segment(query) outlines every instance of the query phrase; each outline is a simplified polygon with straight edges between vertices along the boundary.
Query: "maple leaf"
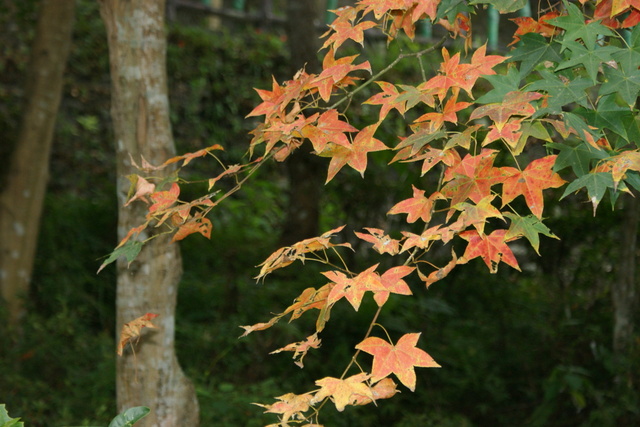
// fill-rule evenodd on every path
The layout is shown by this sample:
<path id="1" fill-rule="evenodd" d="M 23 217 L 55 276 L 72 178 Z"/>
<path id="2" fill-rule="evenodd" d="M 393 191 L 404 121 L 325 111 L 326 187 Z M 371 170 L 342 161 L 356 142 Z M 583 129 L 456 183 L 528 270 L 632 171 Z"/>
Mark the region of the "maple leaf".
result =
<path id="1" fill-rule="evenodd" d="M 434 283 L 445 278 L 453 269 L 458 264 L 458 260 L 457 256 L 452 249 L 452 259 L 443 267 L 437 270 L 430 273 L 429 276 L 425 277 L 420 273 L 421 279 L 425 282 L 425 286 L 428 288 Z"/>
<path id="2" fill-rule="evenodd" d="M 542 191 L 548 188 L 557 188 L 561 186 L 566 182 L 556 173 L 552 169 L 556 161 L 557 155 L 551 155 L 532 161 L 523 171 L 510 167 L 506 167 L 502 168 L 504 174 L 509 176 L 503 182 L 502 202 L 504 206 L 519 195 L 523 195 L 531 212 L 538 218 L 542 218 L 544 203 Z"/>
<path id="3" fill-rule="evenodd" d="M 371 387 L 371 391 L 374 399 L 364 396 L 358 395 L 354 396 L 354 399 L 351 404 L 354 405 L 365 405 L 380 399 L 386 399 L 391 397 L 398 393 L 397 384 L 390 378 L 385 378 L 375 384 Z"/>
<path id="4" fill-rule="evenodd" d="M 317 154 L 322 157 L 331 157 L 330 164 L 328 170 L 327 183 L 332 179 L 343 166 L 348 165 L 360 173 L 363 178 L 367 165 L 367 153 L 372 152 L 385 150 L 389 148 L 373 136 L 377 129 L 378 124 L 368 126 L 360 131 L 356 136 L 353 143 L 349 147 L 339 146 L 335 144 L 328 144 L 323 151 Z"/>
<path id="5" fill-rule="evenodd" d="M 508 230 L 501 229 L 493 231 L 490 235 L 481 235 L 475 230 L 470 230 L 460 233 L 460 237 L 468 241 L 469 243 L 462 257 L 458 259 L 458 264 L 464 264 L 477 257 L 482 257 L 485 263 L 488 267 L 491 273 L 496 273 L 500 262 L 501 261 L 520 271 L 517 261 L 511 250 L 506 244 L 506 240 L 505 236 Z"/>
<path id="6" fill-rule="evenodd" d="M 128 196 L 128 201 L 123 205 L 126 207 L 132 202 L 139 199 L 148 204 L 147 196 L 148 196 L 155 192 L 156 184 L 151 183 L 144 178 L 136 174 L 127 176 L 127 177 L 131 183 Z M 131 194 L 135 191 L 135 194 L 131 198 Z"/>
<path id="7" fill-rule="evenodd" d="M 640 171 L 640 152 L 633 150 L 629 150 L 608 159 L 605 163 L 611 167 L 611 173 L 614 184 L 614 191 L 617 190 L 620 181 L 624 178 L 627 171 L 629 170 L 636 171 Z"/>
<path id="8" fill-rule="evenodd" d="M 263 102 L 254 108 L 246 117 L 265 115 L 269 117 L 277 112 L 283 111 L 286 106 L 284 102 L 285 98 L 285 92 L 284 87 L 279 85 L 273 76 L 272 79 L 272 91 L 268 91 L 263 89 L 255 89 Z"/>
<path id="9" fill-rule="evenodd" d="M 536 109 L 529 102 L 542 98 L 542 94 L 535 92 L 531 92 L 511 91 L 505 95 L 502 102 L 484 105 L 475 109 L 470 116 L 469 120 L 473 120 L 484 116 L 488 116 L 500 127 L 504 125 L 510 117 L 516 115 L 518 116 L 529 117 L 535 113 Z"/>
<path id="10" fill-rule="evenodd" d="M 391 215 L 403 213 L 408 213 L 407 220 L 408 223 L 413 223 L 420 219 L 427 224 L 430 221 L 433 210 L 433 205 L 436 200 L 443 199 L 442 195 L 438 192 L 431 194 L 428 198 L 424 196 L 425 191 L 419 189 L 412 185 L 413 193 L 413 197 L 402 201 L 393 206 L 387 214 Z"/>
<path id="11" fill-rule="evenodd" d="M 369 234 L 354 232 L 356 236 L 363 240 L 374 244 L 373 249 L 380 253 L 387 253 L 391 255 L 396 255 L 399 251 L 399 241 L 391 238 L 389 235 L 385 234 L 384 230 L 375 228 L 364 228 Z"/>
<path id="12" fill-rule="evenodd" d="M 281 421 L 285 426 L 288 420 L 292 418 L 298 418 L 303 419 L 304 417 L 303 413 L 309 410 L 311 401 L 313 397 L 312 393 L 307 393 L 299 395 L 292 393 L 289 393 L 275 398 L 280 402 L 276 402 L 270 405 L 266 405 L 258 403 L 251 403 L 254 405 L 266 408 L 265 413 L 274 413 L 282 415 Z"/>
<path id="13" fill-rule="evenodd" d="M 337 110 L 332 109 L 325 112 L 319 116 L 315 125 L 308 124 L 302 128 L 300 132 L 303 137 L 308 138 L 311 142 L 315 151 L 319 153 L 323 151 L 328 142 L 332 142 L 342 146 L 349 147 L 350 143 L 344 132 L 357 132 L 358 129 L 339 119 L 339 114 Z"/>
<path id="14" fill-rule="evenodd" d="M 241 328 L 245 330 L 245 331 L 239 338 L 245 337 L 246 336 L 253 332 L 267 329 L 274 325 L 283 316 L 275 316 L 267 322 L 263 322 L 252 325 L 238 326 Z"/>
<path id="15" fill-rule="evenodd" d="M 205 156 L 214 150 L 225 150 L 222 146 L 218 144 L 213 145 L 205 148 L 191 153 L 187 153 L 183 155 L 173 157 L 164 162 L 163 167 L 168 165 L 179 161 L 184 160 L 182 167 L 186 166 L 192 160 L 196 158 Z"/>
<path id="16" fill-rule="evenodd" d="M 122 357 L 124 348 L 130 340 L 141 335 L 141 329 L 145 327 L 152 328 L 156 328 L 156 326 L 150 321 L 158 316 L 158 314 L 150 313 L 143 314 L 144 315 L 124 324 L 121 329 L 120 338 L 117 348 L 117 354 Z"/>
<path id="17" fill-rule="evenodd" d="M 356 65 L 352 65 L 353 62 L 359 55 L 348 56 L 336 59 L 334 55 L 334 49 L 330 48 L 324 58 L 323 63 L 323 71 L 304 87 L 310 89 L 316 88 L 322 99 L 327 103 L 335 87 L 351 84 L 351 80 L 346 79 L 348 74 L 353 71 L 360 70 L 365 70 L 371 72 L 371 68 L 368 61 Z"/>
<path id="18" fill-rule="evenodd" d="M 320 37 L 323 38 L 330 34 L 331 34 L 324 43 L 321 49 L 325 48 L 332 45 L 332 49 L 336 50 L 346 41 L 350 39 L 362 45 L 364 40 L 364 31 L 376 26 L 376 23 L 372 21 L 364 21 L 354 25 L 353 22 L 342 20 L 336 21 L 329 25 L 330 29 Z"/>
<path id="19" fill-rule="evenodd" d="M 331 271 L 321 273 L 335 284 L 327 298 L 327 303 L 330 305 L 345 297 L 357 312 L 365 292 L 369 291 L 374 292 L 388 291 L 382 283 L 379 275 L 374 272 L 378 265 L 376 264 L 352 278 L 347 277 L 345 274 L 339 271 Z"/>
<path id="20" fill-rule="evenodd" d="M 345 379 L 326 377 L 315 382 L 321 388 L 314 396 L 310 403 L 314 404 L 321 401 L 329 396 L 339 412 L 343 412 L 346 406 L 355 404 L 359 399 L 366 398 L 373 400 L 374 396 L 372 390 L 365 381 L 370 377 L 365 373 L 360 373 Z"/>
<path id="21" fill-rule="evenodd" d="M 400 99 L 400 93 L 395 85 L 384 81 L 377 81 L 375 82 L 382 90 L 382 92 L 375 94 L 367 100 L 362 103 L 364 104 L 377 105 L 381 105 L 381 109 L 379 115 L 379 120 L 383 120 L 392 109 L 396 109 L 403 116 L 407 107 L 407 99 Z"/>
<path id="22" fill-rule="evenodd" d="M 505 240 L 510 240 L 521 236 L 526 238 L 539 256 L 539 234 L 542 234 L 552 238 L 559 239 L 558 237 L 551 232 L 547 226 L 542 223 L 539 219 L 532 215 L 524 217 L 514 214 L 506 212 L 504 215 L 510 219 L 511 223 L 508 231 L 505 236 Z"/>
<path id="23" fill-rule="evenodd" d="M 441 230 L 439 225 L 430 228 L 425 231 L 420 235 L 405 231 L 401 231 L 403 235 L 406 239 L 403 244 L 400 254 L 412 248 L 416 247 L 422 249 L 428 249 L 432 241 L 437 241 L 442 239 Z"/>
<path id="24" fill-rule="evenodd" d="M 497 153 L 495 150 L 483 149 L 480 154 L 475 156 L 468 154 L 456 165 L 446 170 L 444 176 L 446 183 L 441 190 L 441 194 L 446 197 L 451 199 L 452 206 L 464 201 L 468 198 L 477 203 L 484 198 L 491 195 L 491 187 L 502 182 L 504 178 L 501 173 L 501 169 L 493 167 L 493 162 Z"/>
<path id="25" fill-rule="evenodd" d="M 301 368 L 304 368 L 303 359 L 309 350 L 313 348 L 316 349 L 320 347 L 321 341 L 318 337 L 316 332 L 305 340 L 300 342 L 288 344 L 286 346 L 268 353 L 271 354 L 275 354 L 279 353 L 283 351 L 294 351 L 293 359 L 295 364 Z"/>
<path id="26" fill-rule="evenodd" d="M 436 130 L 441 128 L 445 122 L 456 123 L 458 122 L 457 114 L 455 114 L 473 104 L 469 102 L 457 102 L 457 94 L 453 94 L 447 101 L 441 112 L 431 112 L 423 115 L 414 120 L 415 123 L 426 121 L 432 122 L 432 129 Z"/>
<path id="27" fill-rule="evenodd" d="M 408 333 L 401 337 L 396 345 L 391 344 L 381 338 L 375 337 L 371 337 L 367 338 L 356 346 L 357 349 L 373 355 L 374 357 L 373 361 L 371 381 L 376 382 L 387 377 L 391 374 L 394 373 L 400 382 L 412 391 L 415 391 L 416 377 L 414 367 L 440 367 L 428 353 L 416 347 L 420 333 Z"/>
<path id="28" fill-rule="evenodd" d="M 522 118 L 517 119 L 509 119 L 506 123 L 501 125 L 495 124 L 488 126 L 490 130 L 485 137 L 481 146 L 485 146 L 496 140 L 502 139 L 514 152 L 523 134 L 521 122 L 522 122 Z"/>
<path id="29" fill-rule="evenodd" d="M 210 240 L 212 228 L 212 224 L 210 220 L 206 218 L 202 218 L 198 212 L 192 219 L 185 223 L 180 226 L 178 230 L 174 235 L 171 242 L 179 241 L 190 235 L 194 233 L 199 233 Z"/>
<path id="30" fill-rule="evenodd" d="M 491 203 L 496 196 L 491 195 L 483 198 L 475 205 L 464 202 L 454 205 L 452 208 L 461 212 L 461 213 L 457 221 L 461 223 L 461 227 L 451 227 L 462 230 L 471 225 L 475 227 L 479 234 L 484 234 L 484 226 L 488 218 L 494 217 L 497 218 L 504 219 L 502 215 Z"/>
<path id="31" fill-rule="evenodd" d="M 556 11 L 551 11 L 541 16 L 537 21 L 530 17 L 520 17 L 511 19 L 518 27 L 514 33 L 513 40 L 508 46 L 516 44 L 520 39 L 520 35 L 531 33 L 536 33 L 546 37 L 551 37 L 559 32 L 558 28 L 548 23 L 548 20 L 558 17 L 559 13 Z"/>
<path id="32" fill-rule="evenodd" d="M 466 91 L 469 96 L 473 98 L 471 91 L 477 80 L 482 75 L 491 75 L 495 74 L 492 68 L 496 65 L 506 60 L 508 58 L 497 55 L 492 55 L 486 56 L 486 44 L 475 50 L 470 64 L 460 64 L 460 52 L 456 53 L 452 58 L 446 48 L 442 49 L 443 62 L 441 63 L 440 70 L 442 74 L 434 77 L 425 83 L 425 87 L 439 90 L 437 91 L 438 97 L 443 100 L 449 88 L 460 88 Z"/>
<path id="33" fill-rule="evenodd" d="M 327 298 L 332 288 L 333 287 L 328 284 L 317 290 L 311 287 L 306 289 L 295 299 L 293 304 L 288 307 L 281 315 L 285 315 L 291 312 L 291 317 L 289 322 L 298 318 L 305 312 L 311 309 L 316 309 L 321 310 L 327 306 Z"/>
<path id="34" fill-rule="evenodd" d="M 388 299 L 390 293 L 405 295 L 413 295 L 408 285 L 402 278 L 411 273 L 416 267 L 402 266 L 398 266 L 389 269 L 379 277 L 382 285 L 386 290 L 374 292 L 374 299 L 378 306 L 380 307 L 384 305 Z"/>
<path id="35" fill-rule="evenodd" d="M 261 268 L 259 274 L 255 278 L 259 280 L 275 270 L 289 265 L 298 260 L 304 261 L 306 253 L 322 250 L 337 246 L 341 246 L 351 248 L 350 243 L 332 243 L 330 239 L 344 228 L 344 225 L 323 233 L 320 237 L 311 238 L 298 242 L 291 246 L 283 247 L 277 250 L 268 257 L 263 263 L 259 264 Z"/>
<path id="36" fill-rule="evenodd" d="M 157 212 L 162 211 L 172 206 L 177 200 L 180 193 L 180 189 L 177 183 L 173 182 L 171 188 L 167 191 L 160 191 L 152 193 L 149 197 L 153 200 L 154 204 L 149 207 L 149 215 Z"/>

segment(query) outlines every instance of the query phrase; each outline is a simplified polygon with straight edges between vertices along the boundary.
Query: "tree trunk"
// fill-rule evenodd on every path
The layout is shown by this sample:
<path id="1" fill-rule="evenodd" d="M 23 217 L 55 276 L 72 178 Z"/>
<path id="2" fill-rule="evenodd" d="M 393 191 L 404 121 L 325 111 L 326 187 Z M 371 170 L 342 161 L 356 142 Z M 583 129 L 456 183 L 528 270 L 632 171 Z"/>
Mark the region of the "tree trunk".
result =
<path id="1" fill-rule="evenodd" d="M 23 313 L 23 298 L 27 295 L 32 273 L 43 203 L 48 179 L 50 153 L 55 123 L 63 86 L 63 75 L 70 49 L 76 0 L 49 0 L 41 3 L 36 32 L 29 63 L 26 87 L 26 103 L 18 139 L 8 166 L 0 196 L 0 288 L 2 297 L 7 305 L 10 323 L 16 325 Z"/>
<path id="2" fill-rule="evenodd" d="M 637 297 L 636 272 L 638 222 L 640 218 L 640 204 L 637 199 L 638 195 L 634 193 L 635 197 L 627 196 L 625 199 L 623 219 L 620 238 L 621 258 L 618 273 L 611 289 L 614 313 L 613 344 L 614 353 L 619 357 L 622 362 L 629 358 L 634 342 L 634 330 L 636 301 Z M 632 386 L 632 374 L 628 368 L 626 373 L 619 374 L 616 381 L 627 382 L 630 387 Z"/>
<path id="3" fill-rule="evenodd" d="M 320 209 L 320 198 L 326 174 L 326 167 L 322 161 L 315 156 L 310 155 L 310 149 L 304 148 L 294 153 L 286 162 L 289 185 L 289 199 L 285 221 L 280 239 L 281 245 L 288 245 L 304 239 L 318 235 L 318 228 Z M 287 36 L 290 59 L 291 77 L 303 66 L 308 73 L 318 73 L 322 70 L 318 55 L 320 44 L 319 35 L 315 29 L 320 17 L 318 0 L 287 0 Z"/>
<path id="4" fill-rule="evenodd" d="M 169 118 L 166 67 L 166 39 L 164 25 L 165 2 L 140 0 L 101 0 L 101 14 L 106 26 L 109 45 L 112 87 L 112 101 L 111 112 L 116 143 L 119 204 L 118 236 L 122 239 L 129 229 L 144 222 L 145 206 L 136 203 L 124 208 L 129 182 L 125 176 L 139 172 L 131 165 L 130 156 L 139 162 L 142 156 L 152 164 L 159 164 L 175 154 Z M 193 385 L 183 373 L 178 363 L 174 348 L 175 309 L 178 286 L 182 271 L 182 263 L 178 245 L 169 243 L 169 237 L 162 236 L 148 242 L 128 269 L 125 260 L 119 260 L 117 267 L 117 331 L 124 324 L 148 312 L 160 315 L 154 321 L 157 329 L 146 331 L 133 352 L 127 352 L 117 360 L 117 398 L 119 411 L 135 406 L 147 406 L 151 408 L 151 414 L 140 422 L 141 427 L 197 426 L 199 422 L 198 405 Z"/>

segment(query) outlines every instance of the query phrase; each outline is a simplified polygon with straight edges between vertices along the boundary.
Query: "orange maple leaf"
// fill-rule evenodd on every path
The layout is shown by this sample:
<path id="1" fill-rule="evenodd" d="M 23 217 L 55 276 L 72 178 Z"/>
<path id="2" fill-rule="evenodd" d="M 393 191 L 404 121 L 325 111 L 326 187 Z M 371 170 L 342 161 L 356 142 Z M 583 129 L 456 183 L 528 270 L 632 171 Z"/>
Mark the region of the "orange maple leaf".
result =
<path id="1" fill-rule="evenodd" d="M 502 168 L 503 173 L 507 176 L 503 183 L 502 204 L 505 205 L 514 199 L 519 195 L 523 195 L 530 210 L 537 217 L 541 220 L 544 204 L 542 190 L 549 188 L 557 188 L 561 186 L 566 182 L 556 173 L 552 169 L 555 163 L 557 155 L 551 155 L 532 161 L 523 171 L 510 167 L 506 167 Z"/>
<path id="2" fill-rule="evenodd" d="M 304 368 L 303 359 L 309 350 L 313 348 L 316 349 L 320 347 L 321 341 L 318 337 L 316 332 L 305 340 L 300 342 L 288 344 L 288 345 L 279 349 L 273 351 L 268 354 L 274 354 L 279 353 L 283 351 L 294 351 L 293 359 L 295 364 L 301 368 Z"/>
<path id="3" fill-rule="evenodd" d="M 374 292 L 374 299 L 378 306 L 384 306 L 391 292 L 392 293 L 403 295 L 413 295 L 407 283 L 402 278 L 408 275 L 415 270 L 415 267 L 403 266 L 398 266 L 389 269 L 380 276 L 380 282 L 386 290 Z"/>
<path id="4" fill-rule="evenodd" d="M 171 242 L 179 241 L 190 235 L 195 233 L 199 233 L 208 239 L 211 237 L 212 225 L 211 221 L 207 218 L 202 218 L 199 213 L 192 218 L 180 226 L 177 231 L 172 238 Z"/>
<path id="5" fill-rule="evenodd" d="M 500 172 L 500 168 L 494 168 L 493 162 L 497 153 L 495 150 L 483 149 L 480 154 L 474 156 L 468 153 L 458 164 L 446 169 L 444 176 L 446 183 L 441 190 L 441 194 L 446 197 L 451 199 L 452 206 L 464 201 L 468 198 L 477 203 L 484 198 L 491 195 L 491 187 L 502 182 L 504 178 Z"/>
<path id="6" fill-rule="evenodd" d="M 357 345 L 356 348 L 374 356 L 371 381 L 376 382 L 387 377 L 391 374 L 394 373 L 400 382 L 412 391 L 415 391 L 416 381 L 416 377 L 414 367 L 440 367 L 428 353 L 416 347 L 420 333 L 409 333 L 402 336 L 396 345 L 391 344 L 381 338 L 375 337 L 369 337 Z"/>
<path id="7" fill-rule="evenodd" d="M 288 393 L 286 394 L 275 398 L 279 401 L 270 405 L 266 405 L 258 403 L 251 403 L 254 405 L 266 408 L 265 413 L 274 413 L 283 415 L 281 420 L 286 426 L 286 422 L 293 417 L 303 419 L 304 417 L 303 413 L 310 409 L 310 402 L 313 398 L 312 393 L 306 393 L 301 395 L 297 395 L 293 393 Z"/>
<path id="8" fill-rule="evenodd" d="M 315 384 L 321 387 L 311 401 L 311 405 L 319 402 L 328 397 L 330 397 L 339 412 L 343 412 L 347 405 L 353 405 L 362 398 L 367 398 L 373 401 L 374 397 L 372 390 L 365 381 L 370 377 L 365 373 L 360 373 L 345 379 L 326 377 L 315 382 Z"/>
<path id="9" fill-rule="evenodd" d="M 363 176 L 367 166 L 367 153 L 377 151 L 388 150 L 387 146 L 379 140 L 373 137 L 379 124 L 374 124 L 366 127 L 359 132 L 356 136 L 353 143 L 349 147 L 339 146 L 335 144 L 328 144 L 322 152 L 317 154 L 322 157 L 331 157 L 331 159 L 328 170 L 327 182 L 331 181 L 343 166 L 348 165 L 357 171 Z"/>
<path id="10" fill-rule="evenodd" d="M 365 405 L 377 400 L 382 399 L 386 399 L 391 397 L 398 393 L 397 384 L 390 378 L 385 378 L 375 384 L 371 387 L 371 391 L 374 399 L 364 396 L 358 395 L 353 396 L 355 397 L 351 404 L 354 405 Z"/>
<path id="11" fill-rule="evenodd" d="M 551 19 L 556 18 L 561 15 L 556 11 L 551 11 L 541 16 L 537 21 L 531 17 L 519 17 L 511 19 L 518 27 L 514 33 L 513 40 L 509 45 L 510 46 L 516 43 L 520 40 L 520 36 L 529 33 L 537 33 L 549 38 L 559 32 L 558 28 L 546 22 Z"/>
<path id="12" fill-rule="evenodd" d="M 151 320 L 157 317 L 159 314 L 147 313 L 146 314 L 124 324 L 121 330 L 120 339 L 118 343 L 117 352 L 118 356 L 122 356 L 124 348 L 130 340 L 141 335 L 141 330 L 143 327 L 156 328 L 156 326 L 152 324 Z"/>
<path id="13" fill-rule="evenodd" d="M 477 257 L 481 257 L 489 269 L 491 273 L 496 273 L 500 262 L 501 261 L 520 271 L 518 263 L 513 253 L 506 243 L 505 236 L 508 230 L 501 229 L 493 231 L 490 235 L 480 235 L 477 230 L 470 230 L 460 233 L 459 236 L 469 242 L 465 251 L 462 257 L 458 259 L 458 264 L 464 264 Z"/>
<path id="14" fill-rule="evenodd" d="M 321 49 L 325 48 L 332 45 L 332 49 L 336 50 L 346 41 L 350 39 L 362 45 L 364 40 L 364 31 L 376 26 L 376 23 L 372 21 L 364 21 L 354 25 L 353 22 L 345 20 L 337 20 L 329 25 L 330 29 L 320 37 L 323 38 L 331 34 L 324 43 Z"/>
<path id="15" fill-rule="evenodd" d="M 374 244 L 373 249 L 381 254 L 388 253 L 391 255 L 396 255 L 399 251 L 399 241 L 391 238 L 389 235 L 385 234 L 384 230 L 375 228 L 364 228 L 369 234 L 354 232 L 356 236 L 363 240 Z"/>
<path id="16" fill-rule="evenodd" d="M 153 200 L 154 204 L 149 207 L 149 215 L 159 211 L 162 211 L 172 206 L 177 200 L 180 193 L 180 188 L 177 183 L 173 182 L 171 188 L 167 191 L 160 191 L 152 193 L 149 197 Z"/>
<path id="17" fill-rule="evenodd" d="M 304 138 L 308 138 L 311 142 L 315 151 L 319 153 L 323 151 L 328 142 L 332 142 L 342 146 L 349 147 L 350 143 L 344 132 L 356 132 L 359 130 L 346 122 L 340 120 L 338 110 L 332 109 L 325 112 L 318 117 L 316 124 L 308 124 L 302 128 L 300 132 Z"/>
<path id="18" fill-rule="evenodd" d="M 408 213 L 407 220 L 408 223 L 413 223 L 420 219 L 427 224 L 430 221 L 433 210 L 433 206 L 436 200 L 443 199 L 442 195 L 439 192 L 435 192 L 428 197 L 424 197 L 425 191 L 419 189 L 412 185 L 413 191 L 413 197 L 402 201 L 393 206 L 387 213 L 391 215 L 403 213 Z"/>
<path id="19" fill-rule="evenodd" d="M 378 265 L 376 264 L 352 278 L 347 277 L 345 274 L 339 271 L 331 271 L 321 273 L 335 284 L 327 298 L 327 303 L 330 305 L 345 297 L 357 312 L 365 292 L 369 291 L 374 292 L 388 291 L 382 283 L 378 274 L 374 272 Z"/>
<path id="20" fill-rule="evenodd" d="M 186 166 L 190 161 L 196 158 L 205 156 L 210 152 L 214 150 L 225 150 L 222 146 L 218 144 L 213 145 L 205 148 L 191 153 L 187 153 L 183 155 L 173 157 L 164 162 L 163 166 L 165 166 L 179 161 L 184 160 L 182 167 Z"/>

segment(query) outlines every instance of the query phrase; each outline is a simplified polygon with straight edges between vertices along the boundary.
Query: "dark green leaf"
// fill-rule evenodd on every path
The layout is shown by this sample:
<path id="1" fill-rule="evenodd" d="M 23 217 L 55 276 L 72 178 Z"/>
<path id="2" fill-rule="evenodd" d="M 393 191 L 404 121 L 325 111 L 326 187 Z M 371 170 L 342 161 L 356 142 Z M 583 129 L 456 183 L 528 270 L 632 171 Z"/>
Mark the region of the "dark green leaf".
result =
<path id="1" fill-rule="evenodd" d="M 538 117 L 544 114 L 559 114 L 563 111 L 562 107 L 574 103 L 584 106 L 585 108 L 589 108 L 586 90 L 593 85 L 591 80 L 585 78 L 565 79 L 561 79 L 558 75 L 546 70 L 539 71 L 543 79 L 532 83 L 527 89 L 533 91 L 543 90 L 549 95 L 548 104 L 546 108 L 537 111 L 534 117 Z"/>
<path id="2" fill-rule="evenodd" d="M 577 179 L 569 184 L 560 199 L 583 188 L 587 189 L 589 200 L 592 203 L 594 216 L 598 205 L 601 201 L 608 187 L 609 188 L 614 188 L 614 183 L 611 173 L 601 172 L 596 173 L 589 173 Z"/>
<path id="3" fill-rule="evenodd" d="M 602 150 L 597 150 L 590 145 L 583 142 L 580 142 L 575 145 L 570 145 L 566 143 L 551 143 L 546 145 L 559 151 L 553 170 L 557 172 L 567 167 L 571 167 L 576 176 L 580 177 L 588 173 L 591 169 L 591 161 L 607 158 L 608 154 Z"/>
<path id="4" fill-rule="evenodd" d="M 517 48 L 511 51 L 509 61 L 521 61 L 520 70 L 520 77 L 526 77 L 532 71 L 535 66 L 547 61 L 558 63 L 563 60 L 562 56 L 559 54 L 557 44 L 552 44 L 540 34 L 534 33 L 527 33 L 519 37 L 521 38 Z"/>
<path id="5" fill-rule="evenodd" d="M 99 272 L 105 267 L 109 264 L 117 260 L 120 256 L 124 256 L 127 260 L 128 263 L 130 263 L 136 258 L 140 251 L 144 243 L 137 241 L 129 240 L 123 245 L 115 249 L 101 265 L 98 271 Z"/>
<path id="6" fill-rule="evenodd" d="M 542 234 L 552 238 L 558 239 L 558 237 L 551 232 L 549 228 L 533 215 L 529 215 L 524 217 L 508 212 L 503 214 L 511 220 L 510 226 L 505 236 L 505 241 L 513 238 L 522 236 L 528 239 L 530 243 L 539 256 L 539 234 Z"/>
<path id="7" fill-rule="evenodd" d="M 524 8 L 527 4 L 528 0 L 471 0 L 469 4 L 475 5 L 476 4 L 489 4 L 503 14 L 509 13 L 516 12 Z"/>
<path id="8" fill-rule="evenodd" d="M 507 93 L 520 90 L 520 72 L 514 67 L 510 67 L 506 74 L 500 74 L 481 76 L 490 82 L 493 87 L 493 89 L 476 100 L 478 104 L 498 103 L 502 101 Z"/>
<path id="9" fill-rule="evenodd" d="M 603 63 L 613 60 L 610 55 L 622 49 L 611 46 L 607 46 L 601 47 L 596 45 L 596 48 L 587 48 L 582 44 L 571 41 L 566 43 L 566 45 L 571 54 L 567 60 L 562 62 L 556 67 L 555 71 L 581 66 L 585 68 L 594 85 L 597 83 L 597 74 Z"/>
<path id="10" fill-rule="evenodd" d="M 549 23 L 565 30 L 562 42 L 562 51 L 566 48 L 568 42 L 572 42 L 581 38 L 587 48 L 593 48 L 599 35 L 615 36 L 615 34 L 608 28 L 603 25 L 598 21 L 593 21 L 586 23 L 584 14 L 576 5 L 563 0 L 563 3 L 567 11 L 567 15 L 561 16 L 548 20 Z"/>

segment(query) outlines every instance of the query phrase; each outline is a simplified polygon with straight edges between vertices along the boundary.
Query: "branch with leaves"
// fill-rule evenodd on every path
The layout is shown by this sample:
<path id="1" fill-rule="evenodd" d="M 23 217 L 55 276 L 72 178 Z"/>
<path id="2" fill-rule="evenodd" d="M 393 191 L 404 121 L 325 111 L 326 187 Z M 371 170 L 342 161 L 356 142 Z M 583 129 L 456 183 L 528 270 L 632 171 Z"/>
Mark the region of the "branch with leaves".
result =
<path id="1" fill-rule="evenodd" d="M 389 152 L 389 163 L 420 164 L 420 175 L 440 177 L 409 184 L 406 200 L 399 200 L 387 213 L 404 219 L 404 225 L 395 238 L 383 229 L 365 226 L 354 234 L 380 255 L 397 258 L 396 266 L 379 272 L 377 263 L 358 273 L 350 270 L 339 251 L 352 247 L 336 240 L 344 226 L 273 252 L 260 266 L 258 280 L 297 261 L 313 260 L 325 264 L 324 285 L 305 289 L 288 308 L 265 322 L 243 327 L 244 335 L 268 329 L 287 315 L 292 322 L 308 311 L 317 310 L 315 330 L 299 342 L 287 344 L 271 353 L 292 352 L 294 361 L 300 368 L 307 353 L 321 346 L 321 333 L 330 321 L 331 308 L 345 300 L 357 311 L 369 291 L 378 308 L 362 341 L 354 344 L 354 354 L 341 376 L 318 379 L 312 392 L 282 394 L 274 404 L 259 404 L 267 413 L 279 414 L 279 425 L 319 425 L 320 410 L 330 399 L 340 412 L 350 405 L 361 405 L 392 397 L 398 391 L 392 375 L 406 388 L 416 390 L 415 367 L 439 367 L 438 363 L 418 345 L 420 332 L 407 333 L 394 341 L 377 319 L 391 294 L 410 296 L 417 292 L 405 279 L 411 277 L 428 287 L 445 279 L 453 269 L 480 257 L 493 274 L 502 263 L 520 271 L 510 242 L 526 239 L 538 254 L 540 235 L 557 238 L 544 223 L 544 191 L 567 185 L 560 199 L 585 188 L 594 213 L 607 192 L 612 202 L 631 187 L 640 190 L 640 127 L 637 106 L 640 83 L 640 9 L 634 3 L 609 0 L 558 2 L 538 17 L 514 18 L 517 28 L 507 56 L 486 53 L 486 45 L 472 46 L 471 17 L 477 4 L 489 4 L 504 13 L 515 11 L 526 2 L 417 0 L 391 1 L 362 0 L 334 11 L 336 17 L 324 37 L 322 70 L 318 75 L 301 70 L 290 80 L 279 84 L 274 78 L 271 90 L 257 89 L 261 102 L 247 117 L 264 117 L 252 133 L 247 156 L 261 155 L 245 165 L 226 166 L 213 152 L 222 149 L 217 145 L 168 160 L 161 168 L 180 161 L 183 167 L 198 157 L 213 155 L 223 170 L 209 181 L 209 193 L 192 201 L 181 201 L 179 173 L 161 181 L 139 175 L 131 176 L 132 188 L 129 200 L 148 203 L 147 222 L 131 230 L 100 268 L 124 255 L 131 262 L 145 242 L 138 239 L 147 227 L 162 227 L 178 241 L 195 232 L 209 238 L 212 230 L 206 215 L 237 191 L 266 160 L 284 161 L 304 144 L 310 144 L 315 155 L 328 159 L 327 184 L 347 165 L 364 178 L 370 152 Z M 444 28 L 451 38 L 462 38 L 466 54 L 441 47 L 444 41 L 415 53 L 403 53 L 372 77 L 372 64 L 356 55 L 340 56 L 346 44 L 363 46 L 365 31 L 381 31 L 392 44 L 398 37 L 414 38 L 417 24 L 425 19 Z M 381 90 L 361 103 L 380 107 L 378 120 L 359 129 L 350 124 L 345 113 L 353 106 L 360 91 L 377 86 Z M 396 141 L 381 141 L 378 130 L 394 110 L 405 118 L 410 109 L 419 114 L 407 124 L 407 133 Z M 417 60 L 423 81 L 401 84 L 383 80 L 400 60 Z M 436 246 L 450 246 L 451 259 L 440 267 L 430 259 Z M 425 70 L 421 57 L 438 50 L 442 53 L 437 70 Z M 480 78 L 493 87 L 477 98 Z M 221 179 L 235 180 L 226 192 L 216 187 Z M 141 172 L 152 173 L 157 168 L 142 162 Z M 376 325 L 384 332 L 384 337 L 372 336 Z"/>

